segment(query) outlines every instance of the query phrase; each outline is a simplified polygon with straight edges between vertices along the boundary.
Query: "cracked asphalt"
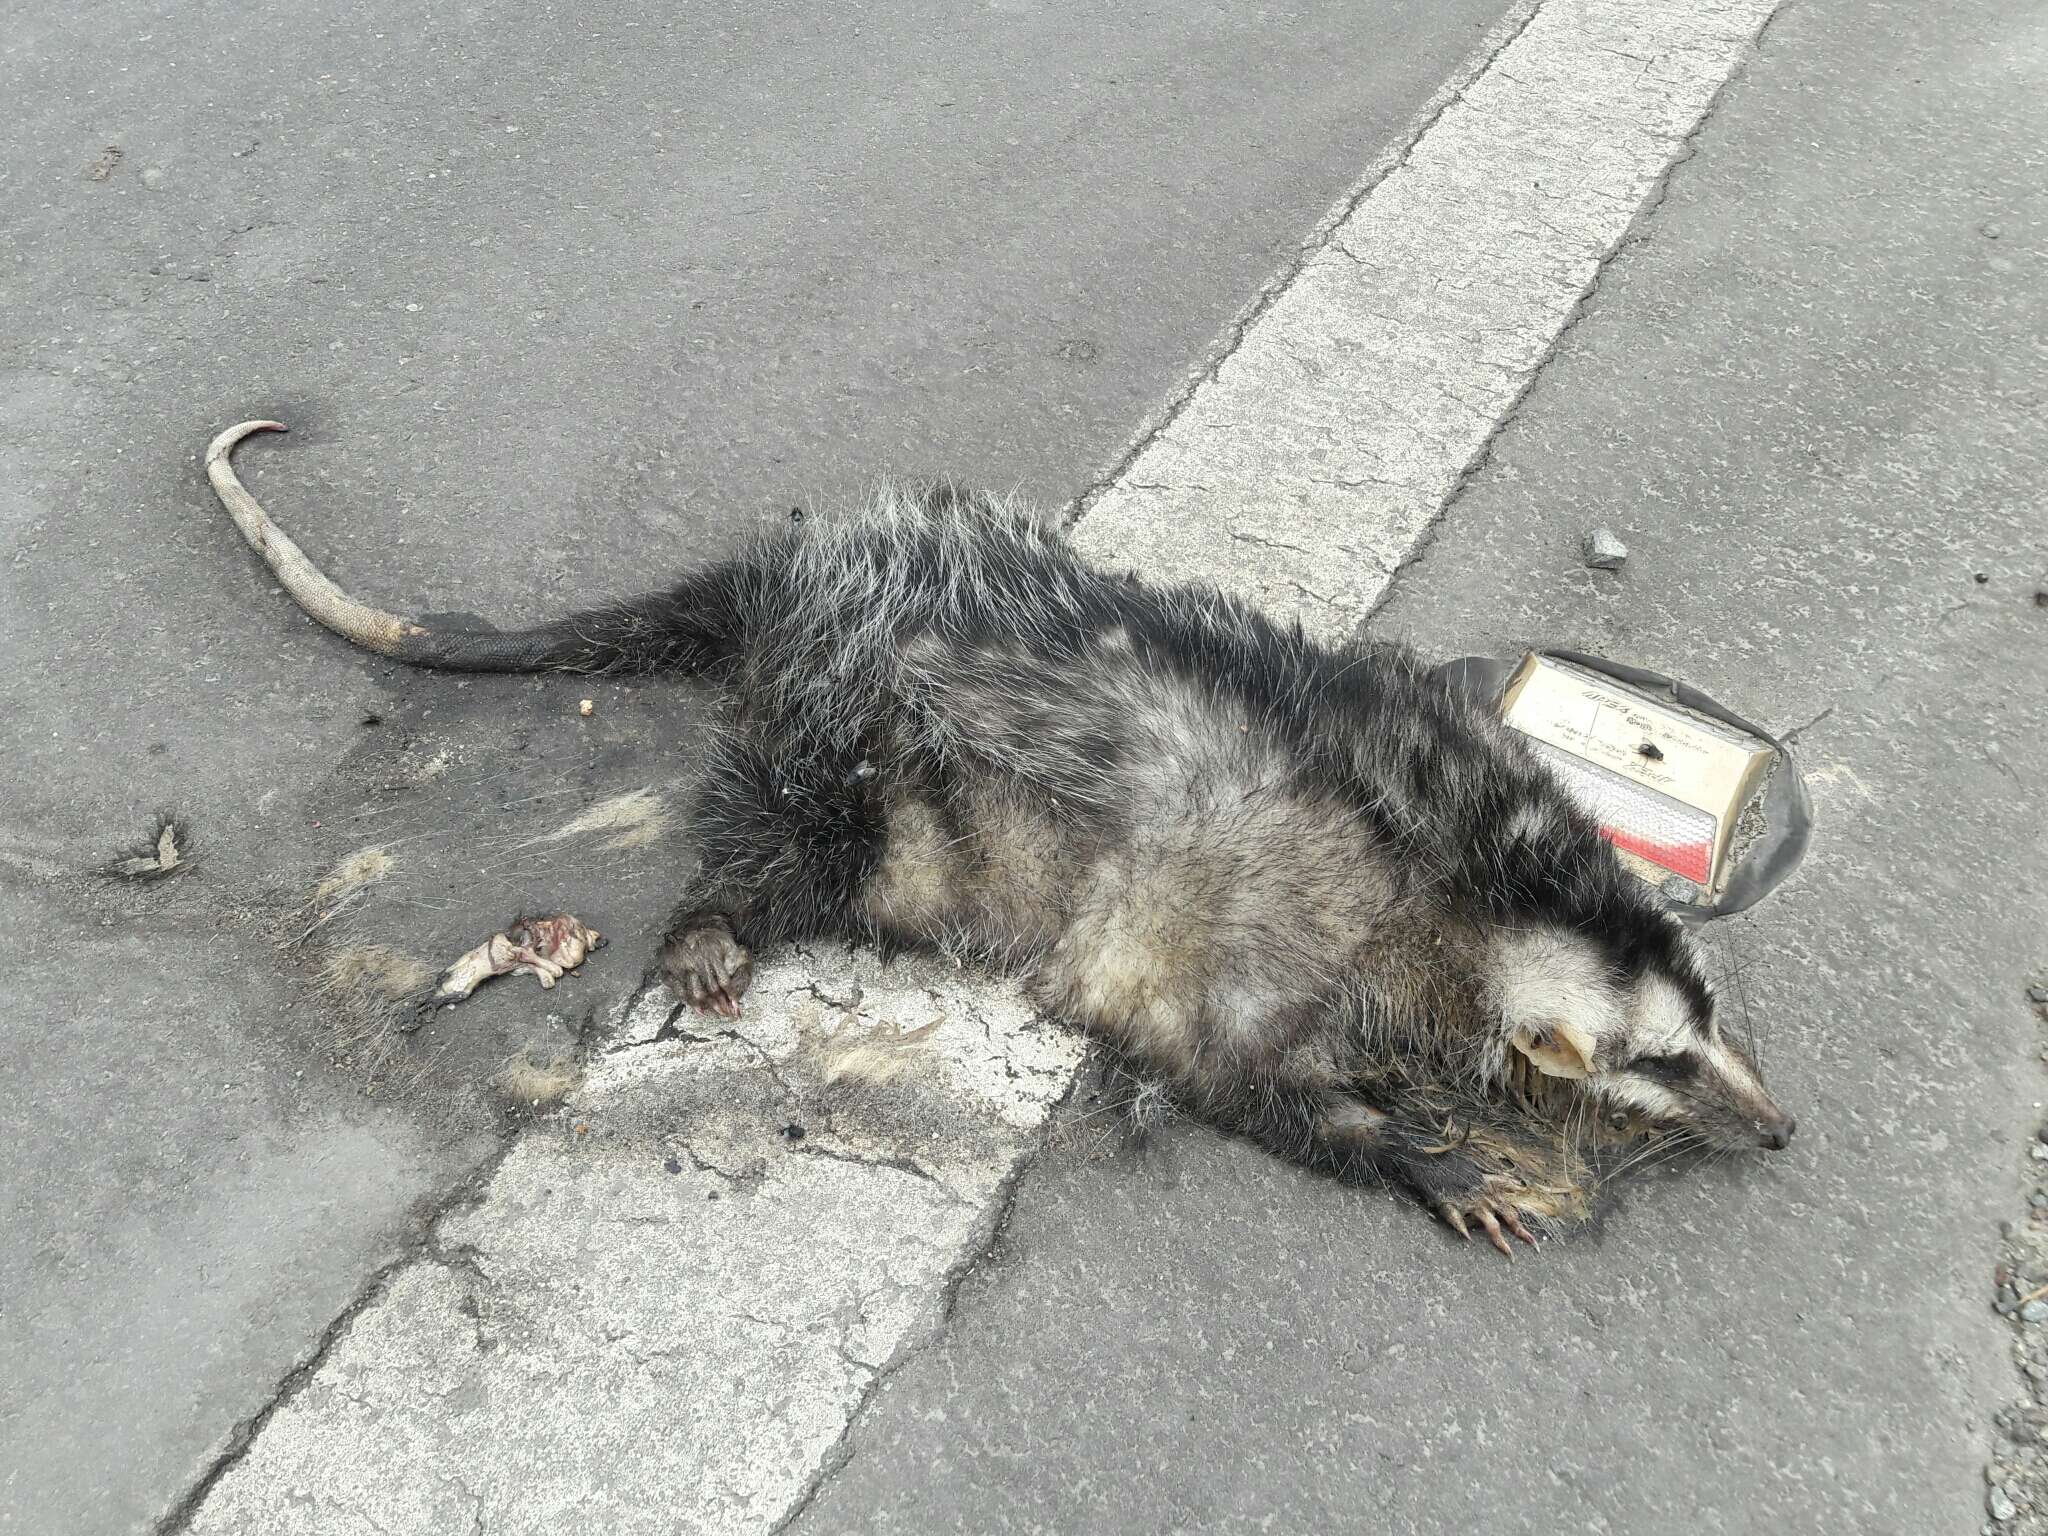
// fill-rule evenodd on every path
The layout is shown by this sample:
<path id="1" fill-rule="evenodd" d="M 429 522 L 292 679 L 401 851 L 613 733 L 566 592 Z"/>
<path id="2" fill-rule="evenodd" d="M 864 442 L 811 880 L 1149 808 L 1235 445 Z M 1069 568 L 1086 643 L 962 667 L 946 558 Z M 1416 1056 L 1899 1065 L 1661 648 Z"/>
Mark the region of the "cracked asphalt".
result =
<path id="1" fill-rule="evenodd" d="M 2048 35 L 2020 0 L 1966 0 L 1935 15 L 1884 0 L 1695 8 L 1681 0 L 1344 8 L 844 13 L 473 7 L 446 19 L 128 5 L 11 19 L 0 71 L 15 133 L 0 151 L 0 530 L 8 541 L 0 906 L 19 941 L 0 1049 L 21 1112 L 0 1169 L 0 1530 L 641 1530 L 1656 1530 L 2041 1528 L 2025 1324 L 1992 1313 L 1993 1263 L 2039 1264 L 2026 1214 L 2048 968 L 2041 775 L 2047 591 Z M 1141 1151 L 1106 1137 L 1077 1045 L 975 978 L 809 953 L 765 971 L 741 1031 L 691 1025 L 640 984 L 639 959 L 690 849 L 677 815 L 704 700 L 665 686 L 420 678 L 348 653 L 283 605 L 214 507 L 192 460 L 218 425 L 270 412 L 296 429 L 244 461 L 252 487 L 345 585 L 398 607 L 520 615 L 618 587 L 882 472 L 961 470 L 1081 513 L 1076 535 L 1103 559 L 1211 574 L 1336 634 L 1361 621 L 1445 655 L 1572 643 L 1689 677 L 1747 715 L 1798 730 L 1821 833 L 1794 884 L 1713 935 L 1803 1132 L 1785 1158 L 1650 1174 L 1583 1236 L 1508 1268 L 1380 1193 L 1338 1191 L 1185 1125 Z M 553 994 L 507 982 L 401 1036 L 360 968 L 369 950 L 434 966 L 536 901 L 590 916 L 616 942 Z M 514 1050 L 581 1073 L 563 1114 L 508 1109 L 488 1081 Z M 167 812 L 194 864 L 150 887 L 99 877 Z M 1590 523 L 1617 526 L 1633 552 L 1618 576 L 1578 566 Z M 382 873 L 319 899 L 321 875 L 366 848 Z M 548 836 L 592 805 L 615 814 L 565 842 Z"/>

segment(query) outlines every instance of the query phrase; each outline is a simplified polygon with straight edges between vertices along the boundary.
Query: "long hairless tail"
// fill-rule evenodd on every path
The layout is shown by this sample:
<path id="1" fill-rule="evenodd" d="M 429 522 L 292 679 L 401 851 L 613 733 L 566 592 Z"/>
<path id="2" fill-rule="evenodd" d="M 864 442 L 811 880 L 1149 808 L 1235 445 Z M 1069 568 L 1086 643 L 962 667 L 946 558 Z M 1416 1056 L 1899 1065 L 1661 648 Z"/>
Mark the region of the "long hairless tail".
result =
<path id="1" fill-rule="evenodd" d="M 253 420 L 227 428 L 210 442 L 203 461 L 210 483 L 250 546 L 263 558 L 290 597 L 312 618 L 352 643 L 410 666 L 478 672 L 618 671 L 670 666 L 697 671 L 730 646 L 733 617 L 728 570 L 709 572 L 675 590 L 580 613 L 552 623 L 511 631 L 437 629 L 365 604 L 341 589 L 275 524 L 233 471 L 229 455 L 250 434 L 289 430 L 276 421 Z"/>

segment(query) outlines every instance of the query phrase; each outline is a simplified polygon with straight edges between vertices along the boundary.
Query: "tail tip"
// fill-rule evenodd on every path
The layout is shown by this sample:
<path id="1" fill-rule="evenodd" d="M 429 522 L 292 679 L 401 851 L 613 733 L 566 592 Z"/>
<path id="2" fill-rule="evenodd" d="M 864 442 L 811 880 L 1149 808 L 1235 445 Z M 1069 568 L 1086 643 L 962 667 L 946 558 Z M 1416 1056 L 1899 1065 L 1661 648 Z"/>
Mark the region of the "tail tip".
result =
<path id="1" fill-rule="evenodd" d="M 284 423 L 273 420 L 264 419 L 246 421 L 230 427 L 218 434 L 209 445 L 204 459 L 209 465 L 224 459 L 236 444 L 245 437 L 258 432 L 288 432 L 289 428 Z"/>

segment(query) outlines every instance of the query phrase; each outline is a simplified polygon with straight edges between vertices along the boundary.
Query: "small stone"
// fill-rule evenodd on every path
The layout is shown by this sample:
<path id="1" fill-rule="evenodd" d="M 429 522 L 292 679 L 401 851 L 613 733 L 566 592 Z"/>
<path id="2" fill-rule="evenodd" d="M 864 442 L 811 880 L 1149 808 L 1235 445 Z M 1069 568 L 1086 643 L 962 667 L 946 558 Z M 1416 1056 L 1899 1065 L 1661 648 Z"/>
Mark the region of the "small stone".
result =
<path id="1" fill-rule="evenodd" d="M 1701 890 L 1696 883 L 1680 875 L 1673 874 L 1666 877 L 1659 885 L 1659 890 L 1666 900 L 1674 903 L 1690 905 L 1697 901 Z"/>
<path id="2" fill-rule="evenodd" d="M 2037 1191 L 2029 1195 L 2028 1200 L 2030 1207 L 2037 1209 L 2048 1208 L 2048 1194 Z"/>
<path id="3" fill-rule="evenodd" d="M 2024 1367 L 2024 1371 L 2030 1379 L 2037 1382 L 2048 1379 L 2048 1365 L 2031 1362 Z"/>
<path id="4" fill-rule="evenodd" d="M 1582 559 L 1587 568 L 1607 570 L 1620 570 L 1628 558 L 1628 548 L 1610 528 L 1598 527 L 1587 532 L 1582 542 Z"/>
<path id="5" fill-rule="evenodd" d="M 1986 1503 L 1987 1511 L 1995 1521 L 2004 1522 L 2012 1519 L 2017 1512 L 2013 1501 L 2002 1488 L 1994 1485 L 1987 1494 Z"/>
<path id="6" fill-rule="evenodd" d="M 594 714 L 595 705 L 593 699 L 585 698 L 579 701 L 578 712 L 582 717 L 589 718 Z"/>
<path id="7" fill-rule="evenodd" d="M 2009 1220 L 1999 1222 L 1999 1230 L 2002 1238 L 2009 1240 L 2016 1236 L 2018 1231 L 2017 1224 Z"/>
<path id="8" fill-rule="evenodd" d="M 663 1167 L 665 1172 L 672 1175 L 680 1173 L 682 1164 L 676 1157 L 670 1157 L 664 1160 Z"/>
<path id="9" fill-rule="evenodd" d="M 2030 985 L 2027 989 L 2027 996 L 2030 1002 L 2038 1004 L 2048 1004 L 2048 986 L 2038 985 Z M 2048 1127 L 2043 1127 L 2043 1134 L 2048 1136 Z"/>
<path id="10" fill-rule="evenodd" d="M 2026 1302 L 2018 1309 L 2021 1320 L 2027 1323 L 2037 1323 L 2048 1319 L 2048 1300 L 2035 1299 Z"/>
<path id="11" fill-rule="evenodd" d="M 144 187 L 151 190 L 161 190 L 166 181 L 166 174 L 162 168 L 153 166 L 143 170 L 140 179 Z"/>
<path id="12" fill-rule="evenodd" d="M 1987 222 L 1980 226 L 1980 232 L 1984 238 L 1995 240 L 2001 238 L 2003 233 L 2002 226 L 1994 222 Z"/>
<path id="13" fill-rule="evenodd" d="M 2038 1141 L 2030 1149 L 2030 1157 L 2037 1161 L 2048 1161 L 2048 1145 Z"/>
<path id="14" fill-rule="evenodd" d="M 2012 1302 L 2001 1298 L 1994 1301 L 1994 1312 L 2001 1317 L 2012 1317 L 2016 1311 L 2016 1305 Z"/>

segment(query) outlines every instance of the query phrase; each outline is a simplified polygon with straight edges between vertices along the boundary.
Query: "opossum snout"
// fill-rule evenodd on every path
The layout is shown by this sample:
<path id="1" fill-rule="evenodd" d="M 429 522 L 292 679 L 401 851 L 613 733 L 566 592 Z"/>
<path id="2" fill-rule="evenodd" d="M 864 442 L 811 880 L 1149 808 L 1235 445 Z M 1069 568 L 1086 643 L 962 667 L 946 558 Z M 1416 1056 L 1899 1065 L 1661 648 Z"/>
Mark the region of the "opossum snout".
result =
<path id="1" fill-rule="evenodd" d="M 1757 1123 L 1759 1147 L 1770 1150 L 1783 1150 L 1789 1145 L 1796 1129 L 1796 1122 L 1791 1116 L 1780 1114 L 1776 1118 L 1761 1120 Z"/>

